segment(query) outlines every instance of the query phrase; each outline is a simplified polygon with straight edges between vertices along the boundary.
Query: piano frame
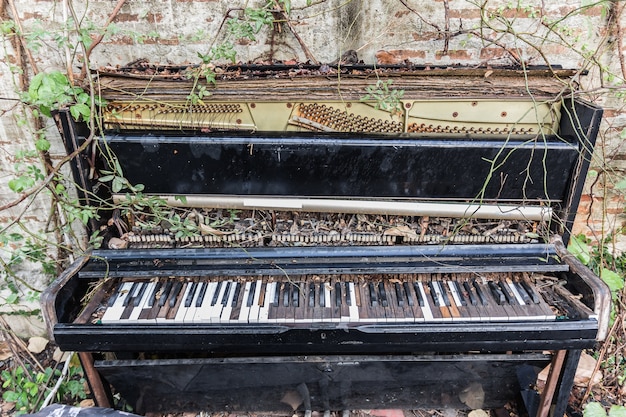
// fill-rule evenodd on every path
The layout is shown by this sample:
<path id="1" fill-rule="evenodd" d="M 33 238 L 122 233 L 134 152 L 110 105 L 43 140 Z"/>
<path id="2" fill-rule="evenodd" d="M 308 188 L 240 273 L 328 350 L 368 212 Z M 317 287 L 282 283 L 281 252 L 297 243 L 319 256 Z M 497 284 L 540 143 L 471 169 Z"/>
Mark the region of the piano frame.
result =
<path id="1" fill-rule="evenodd" d="M 61 348 L 78 352 L 98 406 L 113 405 L 109 381 L 140 411 L 157 411 L 159 401 L 165 407 L 245 410 L 261 388 L 266 394 L 257 406 L 271 408 L 283 399 L 282 410 L 290 410 L 284 392 L 296 392 L 303 410 L 386 407 L 463 406 L 457 401 L 424 401 L 452 383 L 467 380 L 469 370 L 484 385 L 490 371 L 496 377 L 494 387 L 504 387 L 502 394 L 508 397 L 517 383 L 530 416 L 564 415 L 581 351 L 595 346 L 606 335 L 611 294 L 605 285 L 564 248 L 574 220 L 602 111 L 583 101 L 565 98 L 558 140 L 539 142 L 555 148 L 545 154 L 554 168 L 549 188 L 539 187 L 537 193 L 523 198 L 559 201 L 554 207 L 554 235 L 549 242 L 526 245 L 510 244 L 287 248 L 96 250 L 74 262 L 41 296 L 50 333 Z M 171 276 L 262 275 L 404 273 L 450 273 L 469 269 L 480 272 L 538 271 L 566 278 L 568 287 L 593 314 L 579 320 L 540 322 L 379 323 L 349 326 L 268 324 L 215 325 L 209 324 L 149 326 L 133 325 L 92 325 L 82 313 L 81 300 L 92 284 L 105 278 Z M 186 188 L 187 170 L 206 167 L 198 147 L 236 149 L 214 166 L 214 173 L 226 172 L 234 157 L 250 179 L 268 173 L 277 181 L 268 188 L 252 188 L 240 178 L 225 176 L 213 184 L 224 194 L 253 195 L 277 194 L 290 196 L 304 180 L 312 196 L 326 196 L 329 182 L 347 180 L 341 163 L 325 172 L 331 180 L 312 173 L 320 157 L 313 157 L 308 167 L 304 157 L 323 149 L 322 155 L 342 156 L 353 164 L 368 164 L 372 157 L 359 149 L 363 147 L 388 156 L 403 155 L 403 164 L 418 158 L 424 170 L 418 173 L 429 189 L 401 188 L 403 173 L 377 172 L 371 178 L 391 176 L 391 182 L 368 188 L 371 183 L 362 171 L 347 179 L 357 196 L 375 195 L 382 199 L 431 198 L 441 201 L 475 198 L 475 189 L 451 189 L 442 182 L 445 169 L 430 173 L 429 156 L 436 154 L 441 161 L 449 151 L 457 158 L 469 149 L 479 149 L 475 157 L 468 155 L 468 166 L 448 166 L 456 178 L 489 154 L 518 139 L 505 136 L 496 141 L 483 137 L 419 135 L 413 137 L 361 139 L 353 136 L 301 136 L 241 134 L 184 135 L 167 133 L 157 137 L 124 133 L 107 135 L 107 144 L 115 151 L 132 183 L 142 183 L 154 194 L 210 195 L 211 189 Z M 68 153 L 76 152 L 88 134 L 63 110 L 55 115 Z M 79 154 L 72 167 L 82 203 L 93 204 L 90 195 L 79 190 L 93 190 L 88 154 Z M 272 171 L 276 150 L 286 150 L 285 155 L 304 167 L 305 175 L 284 181 L 286 171 Z M 181 178 L 149 173 L 142 166 L 163 166 L 174 153 L 188 159 Z M 520 200 L 519 187 L 504 191 L 493 184 L 486 188 L 485 200 L 498 200 L 503 192 L 503 202 Z M 552 371 L 541 396 L 534 387 L 537 367 L 552 362 Z M 418 373 L 431 370 L 446 375 L 439 385 L 415 377 Z M 159 144 L 156 152 L 142 152 L 132 146 L 148 146 L 156 140 Z M 503 168 L 506 173 L 525 168 L 525 160 Z M 250 385 L 247 371 L 262 379 Z M 467 144 L 455 150 L 446 140 Z M 176 375 L 168 386 L 162 375 Z M 463 387 L 457 385 L 449 397 L 459 394 Z M 534 146 L 524 155 L 533 161 Z M 341 191 L 333 197 L 355 198 Z M 158 359 L 138 359 L 157 353 Z M 403 394 L 386 395 L 392 388 Z M 118 357 L 109 361 L 107 351 Z M 357 188 L 361 179 L 368 187 Z M 524 136 L 516 146 L 529 141 Z M 260 152 L 246 154 L 253 147 Z M 97 306 L 97 296 L 89 302 Z"/>

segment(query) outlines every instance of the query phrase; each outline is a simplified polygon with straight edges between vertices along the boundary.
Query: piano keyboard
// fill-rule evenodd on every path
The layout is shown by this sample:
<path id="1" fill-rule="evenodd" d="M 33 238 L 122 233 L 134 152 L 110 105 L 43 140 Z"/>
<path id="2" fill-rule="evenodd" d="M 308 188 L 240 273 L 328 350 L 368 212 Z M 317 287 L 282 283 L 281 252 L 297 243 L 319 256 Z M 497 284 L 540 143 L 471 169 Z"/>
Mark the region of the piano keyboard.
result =
<path id="1" fill-rule="evenodd" d="M 347 324 L 487 321 L 545 321 L 554 320 L 566 314 L 556 311 L 547 304 L 537 287 L 517 274 L 474 279 L 467 274 L 387 274 L 366 276 L 338 275 L 293 276 L 289 280 L 274 276 L 245 279 L 241 277 L 229 277 L 211 280 L 173 278 L 166 280 L 137 281 L 121 280 L 112 293 L 94 313 L 94 322 L 104 324 L 214 323 L 228 324 L 249 323 L 340 323 Z"/>

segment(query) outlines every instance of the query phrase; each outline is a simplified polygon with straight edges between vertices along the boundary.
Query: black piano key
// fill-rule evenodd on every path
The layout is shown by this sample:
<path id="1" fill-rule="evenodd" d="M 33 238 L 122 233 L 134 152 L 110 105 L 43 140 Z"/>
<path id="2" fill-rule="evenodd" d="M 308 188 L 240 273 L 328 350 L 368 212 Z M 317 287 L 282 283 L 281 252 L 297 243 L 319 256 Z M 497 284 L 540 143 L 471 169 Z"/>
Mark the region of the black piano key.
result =
<path id="1" fill-rule="evenodd" d="M 148 301 L 148 307 L 152 307 L 153 306 L 155 301 L 156 301 L 157 295 L 159 292 L 163 284 L 161 283 L 163 282 L 157 282 Z"/>
<path id="2" fill-rule="evenodd" d="M 342 299 L 341 284 L 340 282 L 335 282 L 335 306 L 339 306 L 340 307 L 342 303 Z"/>
<path id="3" fill-rule="evenodd" d="M 256 285 L 256 281 L 252 281 L 250 287 L 248 298 L 246 301 L 246 307 L 250 307 L 254 304 L 255 300 Z"/>
<path id="4" fill-rule="evenodd" d="M 389 304 L 385 287 L 383 282 L 378 283 L 379 295 L 380 304 L 384 307 L 388 307 L 390 305 Z"/>
<path id="5" fill-rule="evenodd" d="M 300 306 L 300 301 L 299 303 L 300 297 L 300 289 L 301 285 L 297 283 L 292 285 L 291 293 L 292 297 L 292 306 L 296 308 Z"/>
<path id="6" fill-rule="evenodd" d="M 275 288 L 274 296 L 271 304 L 272 304 L 273 307 L 278 307 L 280 303 L 280 291 L 282 284 L 281 282 L 277 282 Z"/>
<path id="7" fill-rule="evenodd" d="M 521 283 L 523 287 L 531 298 L 534 304 L 539 304 L 539 301 L 540 303 L 539 297 L 529 284 L 524 280 L 522 280 Z"/>
<path id="8" fill-rule="evenodd" d="M 182 288 L 183 284 L 184 283 L 180 281 L 176 281 L 172 287 L 172 289 L 169 296 L 169 304 L 170 308 L 174 307 L 176 304 L 179 293 Z"/>
<path id="9" fill-rule="evenodd" d="M 290 295 L 291 288 L 291 284 L 287 282 L 283 283 L 283 306 L 287 308 L 290 304 L 290 300 L 291 294 Z"/>
<path id="10" fill-rule="evenodd" d="M 472 282 L 472 286 L 473 286 L 480 301 L 481 305 L 485 306 L 488 305 L 488 299 L 487 299 L 485 294 L 483 294 L 482 290 L 478 284 L 474 279 Z"/>
<path id="11" fill-rule="evenodd" d="M 350 291 L 350 287 L 349 282 L 345 282 L 345 301 L 347 306 L 352 306 L 351 295 Z"/>
<path id="12" fill-rule="evenodd" d="M 221 289 L 222 283 L 222 281 L 218 281 L 217 285 L 213 294 L 210 305 L 213 306 L 214 306 L 217 304 L 219 295 Z"/>
<path id="13" fill-rule="evenodd" d="M 123 285 L 123 283 L 121 282 L 119 282 L 116 287 L 114 292 L 112 294 L 108 301 L 107 306 L 108 307 L 112 307 L 116 300 L 120 294 L 120 291 Z"/>
<path id="14" fill-rule="evenodd" d="M 530 305 L 532 301 L 529 295 L 521 284 L 521 283 L 517 281 L 513 281 L 513 284 L 522 298 L 525 304 Z"/>
<path id="15" fill-rule="evenodd" d="M 230 281 L 229 281 L 227 282 L 226 283 L 226 287 L 221 301 L 220 302 L 223 307 L 226 307 L 228 303 L 230 292 L 232 289 L 232 284 L 234 284 Z"/>
<path id="16" fill-rule="evenodd" d="M 465 297 L 463 289 L 462 290 L 461 286 L 457 280 L 453 280 L 455 281 L 452 281 L 455 288 L 459 297 L 459 300 L 462 306 L 467 306 L 467 301 Z"/>
<path id="17" fill-rule="evenodd" d="M 518 304 L 516 300 L 514 295 L 511 292 L 506 283 L 504 283 L 500 280 L 498 283 L 498 286 L 501 290 L 505 297 L 506 301 L 509 305 L 516 305 Z"/>
<path id="18" fill-rule="evenodd" d="M 314 283 L 310 283 L 309 285 L 308 300 L 308 306 L 312 308 L 315 307 L 315 285 Z"/>
<path id="19" fill-rule="evenodd" d="M 374 307 L 378 306 L 379 302 L 378 301 L 378 296 L 374 287 L 374 284 L 370 282 L 368 285 L 369 292 L 370 298 L 370 305 Z"/>
<path id="20" fill-rule="evenodd" d="M 188 292 L 187 291 L 187 296 L 184 303 L 184 307 L 191 307 L 191 305 L 193 301 L 194 296 L 198 286 L 198 283 L 194 281 L 194 282 L 191 283 L 191 286 Z"/>
<path id="21" fill-rule="evenodd" d="M 159 299 L 159 306 L 162 307 L 164 306 L 168 298 L 174 283 L 172 281 L 168 281 L 165 285 Z"/>
<path id="22" fill-rule="evenodd" d="M 472 288 L 469 283 L 470 282 L 464 281 L 463 283 L 463 287 L 465 290 L 465 292 L 469 299 L 472 306 L 476 306 L 478 303 L 478 301 L 472 290 Z"/>
<path id="23" fill-rule="evenodd" d="M 418 305 L 421 307 L 424 307 L 424 303 L 425 301 L 422 296 L 419 286 L 418 282 L 414 282 L 413 285 L 414 291 L 416 295 L 418 301 Z"/>
<path id="24" fill-rule="evenodd" d="M 403 288 L 406 295 L 407 302 L 409 306 L 413 307 L 414 305 L 414 300 L 411 293 L 409 283 L 405 281 L 404 283 L 403 281 Z"/>
<path id="25" fill-rule="evenodd" d="M 498 286 L 492 281 L 488 281 L 488 286 L 494 298 L 499 305 L 503 305 L 506 303 L 506 299 L 504 295 Z"/>
<path id="26" fill-rule="evenodd" d="M 242 288 L 246 285 L 239 282 L 237 282 L 234 289 L 233 297 L 231 305 L 232 309 L 231 311 L 230 320 L 238 320 L 240 315 L 241 307 L 243 301 L 242 298 L 243 298 L 242 294 Z"/>
<path id="27" fill-rule="evenodd" d="M 326 305 L 325 293 L 324 289 L 325 285 L 326 284 L 322 283 L 319 286 L 319 306 L 321 307 L 325 307 Z"/>
<path id="28" fill-rule="evenodd" d="M 143 297 L 148 286 L 148 282 L 143 282 L 140 287 L 133 301 L 133 305 L 134 307 L 138 307 Z"/>
<path id="29" fill-rule="evenodd" d="M 434 285 L 435 284 L 431 281 L 428 282 L 428 288 L 429 286 L 431 296 L 435 305 L 436 306 L 440 306 L 440 304 Z"/>
<path id="30" fill-rule="evenodd" d="M 175 318 L 183 300 L 187 284 L 182 282 L 183 281 L 178 281 L 174 286 L 170 295 L 169 304 L 170 308 L 167 313 L 166 318 L 170 320 Z"/>
<path id="31" fill-rule="evenodd" d="M 449 297 L 447 293 L 447 289 L 445 283 L 442 281 L 438 281 L 435 283 L 439 286 L 442 297 L 443 304 L 446 306 L 451 306 L 451 302 Z"/>
<path id="32" fill-rule="evenodd" d="M 395 281 L 394 285 L 397 302 L 398 306 L 403 307 L 404 307 L 405 304 L 403 290 L 401 284 Z"/>
<path id="33" fill-rule="evenodd" d="M 204 299 L 208 285 L 208 283 L 206 282 L 202 282 L 199 287 L 198 292 L 198 296 L 196 300 L 195 307 L 201 307 L 204 300 Z"/>
<path id="34" fill-rule="evenodd" d="M 128 306 L 134 296 L 134 294 L 137 289 L 139 285 L 139 283 L 138 282 L 134 282 L 131 287 L 125 299 L 124 298 L 123 306 Z"/>

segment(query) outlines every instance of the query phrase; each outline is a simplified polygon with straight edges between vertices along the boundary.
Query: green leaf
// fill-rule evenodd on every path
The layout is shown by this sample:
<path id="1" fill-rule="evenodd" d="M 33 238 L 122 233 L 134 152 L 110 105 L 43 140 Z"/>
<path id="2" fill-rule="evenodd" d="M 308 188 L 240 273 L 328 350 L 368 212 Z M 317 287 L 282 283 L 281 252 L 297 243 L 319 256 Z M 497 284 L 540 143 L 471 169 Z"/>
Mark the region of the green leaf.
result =
<path id="1" fill-rule="evenodd" d="M 10 402 L 15 403 L 19 399 L 19 395 L 16 392 L 12 391 L 7 391 L 3 394 L 3 398 L 6 402 Z"/>
<path id="2" fill-rule="evenodd" d="M 116 176 L 113 179 L 111 187 L 112 187 L 112 191 L 116 193 L 120 192 L 124 187 L 125 185 L 125 180 L 121 177 Z"/>
<path id="3" fill-rule="evenodd" d="M 106 175 L 99 178 L 98 177 L 98 181 L 103 182 L 107 182 L 111 181 L 116 177 L 113 175 Z"/>
<path id="4" fill-rule="evenodd" d="M 609 411 L 608 416 L 611 417 L 626 417 L 626 407 L 618 405 L 612 405 Z"/>
<path id="5" fill-rule="evenodd" d="M 606 268 L 603 268 L 600 273 L 600 276 L 605 283 L 609 286 L 610 290 L 614 293 L 620 290 L 624 287 L 624 279 L 617 273 Z"/>
<path id="6" fill-rule="evenodd" d="M 571 238 L 568 246 L 568 250 L 581 261 L 584 265 L 588 265 L 591 259 L 590 251 L 587 243 L 587 239 L 584 235 L 580 234 Z"/>
<path id="7" fill-rule="evenodd" d="M 43 139 L 38 139 L 35 143 L 37 150 L 44 152 L 48 151 L 50 148 L 50 142 L 46 139 L 45 139 L 41 138 Z"/>
<path id="8" fill-rule="evenodd" d="M 186 196 L 176 196 L 173 198 L 177 201 L 179 201 L 184 204 L 188 203 L 187 202 L 187 200 Z"/>
<path id="9" fill-rule="evenodd" d="M 599 403 L 595 402 L 590 402 L 592 403 L 587 404 L 584 409 L 583 412 L 583 417 L 605 417 L 608 415 L 607 414 L 603 406 Z"/>
<path id="10" fill-rule="evenodd" d="M 618 190 L 622 190 L 626 189 L 626 178 L 623 178 L 623 179 L 617 182 L 614 186 L 614 188 Z"/>
<path id="11" fill-rule="evenodd" d="M 18 302 L 19 298 L 18 294 L 16 293 L 11 293 L 7 298 L 6 296 L 6 300 L 5 300 L 7 304 L 15 304 Z"/>

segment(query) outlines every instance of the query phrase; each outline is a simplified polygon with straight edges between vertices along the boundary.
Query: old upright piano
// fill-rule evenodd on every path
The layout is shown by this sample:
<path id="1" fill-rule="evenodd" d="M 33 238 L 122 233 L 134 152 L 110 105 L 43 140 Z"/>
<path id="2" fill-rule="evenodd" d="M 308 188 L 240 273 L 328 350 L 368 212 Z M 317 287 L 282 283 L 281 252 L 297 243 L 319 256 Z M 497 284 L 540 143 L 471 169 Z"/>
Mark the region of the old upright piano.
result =
<path id="1" fill-rule="evenodd" d="M 77 152 L 72 169 L 82 203 L 99 207 L 102 222 L 89 225 L 101 237 L 101 246 L 73 263 L 43 295 L 44 311 L 56 343 L 64 350 L 79 352 L 98 404 L 111 405 L 111 388 L 138 412 L 173 410 L 348 410 L 356 408 L 425 407 L 487 408 L 521 397 L 531 415 L 563 416 L 580 353 L 606 337 L 611 295 L 601 280 L 580 264 L 566 249 L 602 113 L 600 109 L 579 99 L 568 83 L 568 70 L 446 69 L 409 67 L 245 65 L 215 70 L 217 84 L 183 76 L 186 68 L 144 66 L 97 73 L 96 86 L 104 101 L 98 127 L 92 132 L 61 111 L 56 116 L 68 153 Z M 551 362 L 553 370 L 544 389 L 536 385 L 536 372 Z"/>

